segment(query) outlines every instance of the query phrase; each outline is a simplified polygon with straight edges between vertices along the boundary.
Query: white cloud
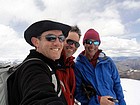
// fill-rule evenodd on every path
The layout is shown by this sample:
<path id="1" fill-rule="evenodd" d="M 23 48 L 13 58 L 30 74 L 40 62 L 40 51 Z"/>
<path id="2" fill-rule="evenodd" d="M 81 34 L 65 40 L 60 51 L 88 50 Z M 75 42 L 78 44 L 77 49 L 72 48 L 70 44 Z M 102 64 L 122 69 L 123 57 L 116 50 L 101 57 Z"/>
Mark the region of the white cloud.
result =
<path id="1" fill-rule="evenodd" d="M 138 42 L 137 42 L 135 38 L 131 39 L 123 39 L 116 37 L 104 37 L 103 36 L 102 41 L 100 48 L 104 49 L 104 50 L 107 54 L 109 56 L 139 56 L 139 54 L 140 50 L 137 48 L 140 48 L 140 46 Z"/>
<path id="2" fill-rule="evenodd" d="M 83 31 L 85 31 L 90 28 L 93 28 L 99 32 L 101 36 L 119 36 L 125 33 L 126 31 L 125 27 L 121 20 L 121 18 L 119 14 L 119 12 L 116 7 L 114 4 L 114 6 L 110 5 L 108 5 L 104 10 L 100 11 L 96 11 L 96 9 L 93 9 L 88 12 L 80 14 L 81 17 L 79 23 L 82 28 L 86 30 Z"/>
<path id="3" fill-rule="evenodd" d="M 39 9 L 38 8 L 34 2 L 33 0 L 23 0 L 25 1 L 21 0 L 13 0 L 15 1 L 8 0 L 6 1 L 2 0 L 1 4 L 0 5 L 1 6 L 0 13 L 1 17 L 0 19 L 1 19 L 4 21 L 0 23 L 5 23 L 9 24 L 9 22 L 13 20 L 18 19 L 30 22 L 33 22 L 37 20 L 42 19 L 41 17 L 43 17 L 42 11 Z"/>
<path id="4" fill-rule="evenodd" d="M 130 0 L 125 1 L 120 5 L 120 3 L 116 1 L 106 0 L 91 0 L 87 2 L 86 0 L 32 0 L 13 0 L 15 1 L 7 0 L 1 0 L 0 7 L 1 7 L 0 12 L 0 21 L 0 26 L 1 30 L 0 37 L 5 37 L 1 39 L 0 39 L 3 44 L 2 43 L 0 48 L 1 52 L 0 52 L 3 56 L 3 57 L 7 56 L 7 57 L 12 55 L 8 54 L 10 53 L 17 56 L 21 56 L 20 52 L 25 52 L 25 49 L 27 50 L 26 52 L 28 52 L 29 46 L 25 41 L 22 36 L 23 32 L 20 31 L 24 31 L 27 26 L 36 21 L 44 19 L 49 19 L 58 21 L 72 25 L 78 24 L 81 30 L 82 34 L 83 36 L 84 34 L 89 28 L 93 28 L 98 31 L 103 41 L 102 45 L 104 50 L 110 55 L 117 56 L 119 55 L 117 51 L 119 50 L 121 55 L 132 55 L 134 54 L 139 55 L 138 52 L 140 51 L 136 50 L 136 47 L 139 48 L 138 42 L 135 41 L 137 40 L 127 39 L 121 39 L 122 37 L 121 36 L 129 34 L 133 34 L 133 33 L 126 31 L 128 30 L 125 25 L 120 14 L 121 11 L 119 9 L 121 8 L 128 8 L 122 10 L 126 10 L 135 7 L 135 11 L 139 7 L 136 5 L 140 3 L 139 2 L 133 1 L 128 1 Z M 106 44 L 105 40 L 110 40 L 110 44 Z M 80 51 L 84 48 L 80 47 L 77 51 Z M 81 41 L 80 41 L 82 47 L 82 36 Z M 135 22 L 139 22 L 138 18 Z M 109 39 L 105 37 L 113 37 Z M 130 44 L 123 43 L 121 42 L 126 42 Z M 12 36 L 9 36 L 9 32 L 10 34 Z M 8 52 L 6 53 L 1 53 L 3 52 Z M 1 28 L 1 27 L 5 27 L 6 28 Z M 13 37 L 14 38 L 9 38 L 9 37 Z M 13 45 L 14 46 L 9 46 L 9 45 Z M 117 6 L 119 5 L 120 7 L 120 8 Z M 25 54 L 22 55 L 25 56 Z M 132 7 L 131 5 L 132 2 Z"/>
<path id="5" fill-rule="evenodd" d="M 140 9 L 140 1 L 131 0 L 127 0 L 123 2 L 122 5 L 125 9 L 130 9 L 128 10 L 135 9 Z"/>
<path id="6" fill-rule="evenodd" d="M 139 24 L 140 22 L 140 18 L 138 19 L 137 19 L 135 23 Z"/>
<path id="7" fill-rule="evenodd" d="M 27 53 L 31 47 L 27 45 L 27 44 L 23 38 L 19 38 L 19 37 L 15 31 L 11 28 L 8 26 L 0 25 L 0 33 L 1 31 L 0 35 L 1 39 L 0 37 L 0 46 L 1 44 L 0 49 L 0 59 L 8 59 L 12 58 L 11 59 L 15 58 L 16 59 L 21 58 L 22 60 L 24 56 L 25 59 L 25 54 L 27 54 Z"/>

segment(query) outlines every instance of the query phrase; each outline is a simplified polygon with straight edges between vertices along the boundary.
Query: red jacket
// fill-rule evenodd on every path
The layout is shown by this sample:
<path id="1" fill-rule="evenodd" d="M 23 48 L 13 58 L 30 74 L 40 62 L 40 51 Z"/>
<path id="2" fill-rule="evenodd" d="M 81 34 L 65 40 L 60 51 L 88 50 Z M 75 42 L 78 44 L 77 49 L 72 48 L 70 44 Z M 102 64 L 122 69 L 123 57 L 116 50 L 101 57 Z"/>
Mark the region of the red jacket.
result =
<path id="1" fill-rule="evenodd" d="M 60 81 L 61 87 L 65 97 L 67 101 L 68 105 L 74 105 L 74 94 L 76 85 L 74 72 L 73 68 L 74 64 L 74 57 L 72 56 L 66 59 L 65 53 L 63 52 L 60 59 L 58 60 L 61 62 L 60 65 L 60 69 L 57 70 L 56 73 L 58 77 L 58 78 Z"/>

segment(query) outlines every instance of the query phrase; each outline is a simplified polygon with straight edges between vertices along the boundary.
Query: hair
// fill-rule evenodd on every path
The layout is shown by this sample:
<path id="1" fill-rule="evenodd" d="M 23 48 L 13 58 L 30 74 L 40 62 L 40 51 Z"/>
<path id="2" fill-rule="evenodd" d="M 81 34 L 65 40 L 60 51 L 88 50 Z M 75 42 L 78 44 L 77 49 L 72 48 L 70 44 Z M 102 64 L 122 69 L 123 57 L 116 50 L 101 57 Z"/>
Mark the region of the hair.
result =
<path id="1" fill-rule="evenodd" d="M 80 39 L 81 35 L 81 31 L 77 25 L 73 26 L 72 25 L 70 32 L 76 32 L 79 36 Z"/>

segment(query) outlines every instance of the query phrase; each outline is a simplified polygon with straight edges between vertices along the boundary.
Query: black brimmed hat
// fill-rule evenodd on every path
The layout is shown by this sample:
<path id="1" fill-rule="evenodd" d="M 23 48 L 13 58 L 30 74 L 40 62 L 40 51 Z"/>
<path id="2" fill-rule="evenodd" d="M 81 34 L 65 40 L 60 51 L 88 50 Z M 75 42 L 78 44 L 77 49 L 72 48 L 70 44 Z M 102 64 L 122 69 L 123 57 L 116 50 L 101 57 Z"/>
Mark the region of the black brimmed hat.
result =
<path id="1" fill-rule="evenodd" d="M 68 25 L 61 23 L 48 20 L 41 20 L 43 21 L 39 21 L 34 23 L 27 28 L 24 33 L 24 37 L 27 43 L 28 43 L 32 46 L 34 46 L 31 41 L 32 36 L 33 37 L 37 37 L 40 36 L 43 32 L 51 30 L 61 30 L 62 32 L 65 36 L 66 38 L 68 35 L 69 30 L 70 32 L 71 27 Z"/>

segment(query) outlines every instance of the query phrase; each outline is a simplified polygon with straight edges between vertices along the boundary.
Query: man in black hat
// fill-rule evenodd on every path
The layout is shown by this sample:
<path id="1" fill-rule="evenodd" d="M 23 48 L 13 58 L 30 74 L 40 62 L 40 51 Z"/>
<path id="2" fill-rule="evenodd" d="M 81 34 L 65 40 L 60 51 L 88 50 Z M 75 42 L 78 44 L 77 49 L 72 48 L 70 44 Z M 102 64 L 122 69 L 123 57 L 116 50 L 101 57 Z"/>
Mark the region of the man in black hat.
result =
<path id="1" fill-rule="evenodd" d="M 8 93 L 8 101 L 9 105 L 65 105 L 67 104 L 65 99 L 60 88 L 59 82 L 55 74 L 57 67 L 55 60 L 60 58 L 61 52 L 63 48 L 64 42 L 71 27 L 67 25 L 57 22 L 55 22 L 47 20 L 43 20 L 35 23 L 28 27 L 24 33 L 24 37 L 27 43 L 31 44 L 30 45 L 35 47 L 35 49 L 31 50 L 29 55 L 26 58 L 23 63 L 18 70 L 13 73 L 8 79 L 7 83 Z"/>

